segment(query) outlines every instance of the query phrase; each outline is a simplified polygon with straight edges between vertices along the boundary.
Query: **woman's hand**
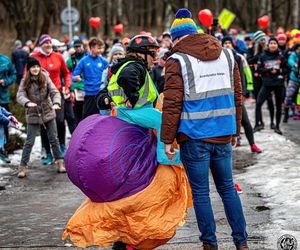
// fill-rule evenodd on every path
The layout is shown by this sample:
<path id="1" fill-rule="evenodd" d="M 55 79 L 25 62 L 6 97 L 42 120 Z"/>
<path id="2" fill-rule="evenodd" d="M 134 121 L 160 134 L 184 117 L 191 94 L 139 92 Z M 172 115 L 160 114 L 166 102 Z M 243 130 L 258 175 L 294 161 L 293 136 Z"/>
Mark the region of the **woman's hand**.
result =
<path id="1" fill-rule="evenodd" d="M 60 105 L 56 104 L 54 104 L 52 108 L 53 110 L 57 110 L 61 109 Z"/>
<path id="2" fill-rule="evenodd" d="M 25 105 L 29 108 L 32 108 L 37 106 L 37 104 L 32 102 L 30 102 Z"/>

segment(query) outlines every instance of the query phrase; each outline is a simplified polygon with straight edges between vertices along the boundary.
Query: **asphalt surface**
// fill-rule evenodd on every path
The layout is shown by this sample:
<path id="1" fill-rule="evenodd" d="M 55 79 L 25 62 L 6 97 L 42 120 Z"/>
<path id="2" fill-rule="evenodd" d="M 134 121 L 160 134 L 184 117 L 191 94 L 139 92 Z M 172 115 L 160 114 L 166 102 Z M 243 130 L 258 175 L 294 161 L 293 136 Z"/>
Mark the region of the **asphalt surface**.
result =
<path id="1" fill-rule="evenodd" d="M 39 161 L 35 161 L 30 168 L 28 178 L 19 180 L 16 176 L 16 166 L 10 166 L 8 173 L 4 174 L 0 177 L 0 189 L 0 248 L 5 249 L 64 249 L 68 247 L 71 249 L 78 249 L 70 244 L 71 242 L 61 240 L 61 235 L 68 220 L 83 201 L 85 197 L 76 187 L 72 185 L 65 174 L 57 174 L 55 170 L 54 166 L 42 166 Z M 250 249 L 266 249 L 275 250 L 276 242 L 267 242 L 266 237 L 270 225 L 271 225 L 269 208 L 265 206 L 264 200 L 260 192 L 255 187 L 242 182 L 238 182 L 244 191 L 240 196 L 243 206 L 247 222 L 247 229 L 249 237 L 248 242 Z M 171 249 L 201 249 L 201 245 L 199 241 L 199 234 L 193 209 L 190 209 L 186 224 L 182 227 L 178 228 L 176 236 L 165 245 L 158 248 L 162 250 Z M 226 218 L 221 200 L 218 195 L 211 179 L 211 196 L 217 227 L 217 235 L 219 242 L 219 249 L 235 249 L 231 237 L 231 232 Z M 234 152 L 233 160 L 234 176 L 238 177 L 239 173 L 246 171 L 246 168 L 256 163 L 259 159 L 249 151 L 236 149 Z M 299 121 L 290 120 L 288 124 L 284 124 L 282 128 L 285 136 L 289 139 L 300 145 Z M 91 247 L 91 249 L 102 249 L 98 247 Z M 242 141 L 246 143 L 246 139 Z"/>

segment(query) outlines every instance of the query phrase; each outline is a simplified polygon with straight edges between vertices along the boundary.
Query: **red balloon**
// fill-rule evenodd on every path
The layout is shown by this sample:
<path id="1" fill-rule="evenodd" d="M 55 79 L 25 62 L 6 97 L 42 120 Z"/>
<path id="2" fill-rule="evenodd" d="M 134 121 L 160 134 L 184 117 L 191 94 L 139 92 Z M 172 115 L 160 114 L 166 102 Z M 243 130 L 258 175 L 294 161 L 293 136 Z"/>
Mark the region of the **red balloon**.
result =
<path id="1" fill-rule="evenodd" d="M 213 16 L 210 10 L 208 9 L 204 9 L 200 11 L 199 10 L 198 16 L 199 20 L 204 26 L 208 28 L 212 25 L 213 21 Z"/>
<path id="2" fill-rule="evenodd" d="M 116 33 L 122 33 L 123 31 L 123 27 L 124 29 L 123 24 L 117 24 L 119 25 L 115 25 L 114 30 Z"/>
<path id="3" fill-rule="evenodd" d="M 99 26 L 101 22 L 101 19 L 98 17 L 91 17 L 89 20 L 89 24 L 95 29 L 97 29 Z"/>
<path id="4" fill-rule="evenodd" d="M 263 29 L 267 29 L 268 26 L 270 21 L 269 17 L 266 15 L 264 16 L 263 16 L 259 18 L 258 19 L 257 21 L 259 26 L 263 28 Z"/>

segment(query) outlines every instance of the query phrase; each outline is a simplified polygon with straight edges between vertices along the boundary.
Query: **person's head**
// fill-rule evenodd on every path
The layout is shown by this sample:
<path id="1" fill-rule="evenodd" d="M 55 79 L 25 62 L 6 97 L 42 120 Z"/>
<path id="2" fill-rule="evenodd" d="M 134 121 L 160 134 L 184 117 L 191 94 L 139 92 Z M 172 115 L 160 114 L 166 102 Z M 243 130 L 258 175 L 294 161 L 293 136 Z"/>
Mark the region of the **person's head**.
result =
<path id="1" fill-rule="evenodd" d="M 198 32 L 197 27 L 194 21 L 193 21 L 191 12 L 187 9 L 179 9 L 175 15 L 175 19 L 172 24 L 170 31 L 174 45 L 180 40 L 180 38 L 184 37 L 191 34 L 197 34 Z"/>
<path id="2" fill-rule="evenodd" d="M 165 48 L 160 48 L 159 53 L 159 60 L 158 62 L 159 66 L 164 67 L 165 65 L 165 60 L 163 59 L 165 55 L 169 50 Z"/>
<path id="3" fill-rule="evenodd" d="M 223 38 L 222 41 L 222 47 L 227 48 L 232 50 L 233 48 L 234 50 L 233 43 L 233 39 L 229 36 L 227 36 Z"/>
<path id="4" fill-rule="evenodd" d="M 300 43 L 298 43 L 294 45 L 294 49 L 297 54 L 299 55 L 300 53 Z"/>
<path id="5" fill-rule="evenodd" d="M 35 78 L 37 81 L 38 86 L 39 84 L 39 89 L 40 89 L 45 86 L 45 77 L 42 73 L 41 75 L 41 66 L 39 60 L 33 57 L 28 57 L 26 66 L 27 72 L 24 81 L 24 89 L 27 90 L 29 89 L 32 83 L 32 78 Z"/>
<path id="6" fill-rule="evenodd" d="M 254 35 L 254 39 L 255 43 L 260 45 L 260 46 L 264 47 L 266 42 L 266 36 L 264 32 L 259 30 L 260 31 L 255 32 Z"/>
<path id="7" fill-rule="evenodd" d="M 128 45 L 130 41 L 130 38 L 126 37 L 122 39 L 122 44 L 124 48 L 125 50 Z"/>
<path id="8" fill-rule="evenodd" d="M 15 49 L 22 48 L 22 42 L 20 40 L 16 40 L 14 44 L 14 47 L 17 48 Z"/>
<path id="9" fill-rule="evenodd" d="M 39 46 L 43 51 L 44 52 L 47 54 L 49 54 L 52 50 L 52 40 L 50 35 L 46 34 L 45 34 L 41 36 L 39 40 Z"/>
<path id="10" fill-rule="evenodd" d="M 159 46 L 156 40 L 152 37 L 148 35 L 138 35 L 134 37 L 133 37 L 127 47 L 127 56 L 133 56 L 143 60 L 146 65 L 149 70 L 153 67 L 154 63 L 158 58 L 158 52 Z"/>
<path id="11" fill-rule="evenodd" d="M 287 36 L 283 33 L 279 34 L 278 33 L 277 38 L 278 42 L 280 46 L 286 46 L 287 40 Z"/>
<path id="12" fill-rule="evenodd" d="M 122 45 L 122 44 L 118 43 L 120 44 L 116 44 L 112 47 L 110 52 L 111 54 L 110 62 L 115 61 L 121 58 L 124 58 L 125 56 L 125 51 Z"/>
<path id="13" fill-rule="evenodd" d="M 76 52 L 80 54 L 82 54 L 84 51 L 83 44 L 81 40 L 79 39 L 78 39 L 74 41 L 73 45 L 75 52 Z"/>
<path id="14" fill-rule="evenodd" d="M 104 50 L 104 43 L 101 39 L 94 37 L 89 40 L 89 47 L 91 55 L 95 57 L 96 56 L 101 56 L 103 54 Z"/>
<path id="15" fill-rule="evenodd" d="M 274 37 L 273 37 L 269 39 L 268 44 L 268 49 L 270 52 L 274 52 L 278 50 L 278 45 L 279 47 L 278 40 Z"/>
<path id="16" fill-rule="evenodd" d="M 39 74 L 41 69 L 40 62 L 36 58 L 32 57 L 28 57 L 27 64 L 27 70 L 30 74 L 35 76 Z"/>
<path id="17" fill-rule="evenodd" d="M 247 38 L 246 36 L 244 40 L 248 48 L 251 47 L 252 47 L 253 43 L 252 45 L 252 40 L 250 36 L 247 36 Z"/>

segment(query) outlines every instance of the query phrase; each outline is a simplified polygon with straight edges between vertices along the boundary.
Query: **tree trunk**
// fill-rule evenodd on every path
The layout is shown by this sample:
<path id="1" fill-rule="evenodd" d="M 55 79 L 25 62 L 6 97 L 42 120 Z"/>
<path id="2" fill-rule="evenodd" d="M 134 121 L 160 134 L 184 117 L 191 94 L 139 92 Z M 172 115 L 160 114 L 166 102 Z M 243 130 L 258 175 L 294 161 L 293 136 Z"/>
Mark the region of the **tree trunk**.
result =
<path id="1" fill-rule="evenodd" d="M 299 0 L 293 0 L 292 3 L 293 1 L 292 6 L 292 24 L 293 28 L 298 28 L 299 20 Z"/>

